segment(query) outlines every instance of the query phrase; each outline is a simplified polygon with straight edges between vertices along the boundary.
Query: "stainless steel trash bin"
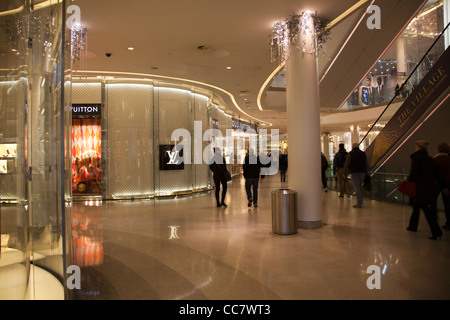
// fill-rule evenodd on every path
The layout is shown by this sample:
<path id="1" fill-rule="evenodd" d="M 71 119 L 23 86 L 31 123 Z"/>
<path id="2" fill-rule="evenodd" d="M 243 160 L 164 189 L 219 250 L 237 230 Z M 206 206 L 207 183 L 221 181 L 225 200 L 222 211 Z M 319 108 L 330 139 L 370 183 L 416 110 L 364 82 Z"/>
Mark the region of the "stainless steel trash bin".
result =
<path id="1" fill-rule="evenodd" d="M 277 234 L 286 235 L 293 234 L 297 233 L 298 228 L 297 225 L 297 194 L 295 191 L 288 189 L 280 189 L 272 191 L 271 195 L 272 213 L 272 227 L 273 233 Z"/>

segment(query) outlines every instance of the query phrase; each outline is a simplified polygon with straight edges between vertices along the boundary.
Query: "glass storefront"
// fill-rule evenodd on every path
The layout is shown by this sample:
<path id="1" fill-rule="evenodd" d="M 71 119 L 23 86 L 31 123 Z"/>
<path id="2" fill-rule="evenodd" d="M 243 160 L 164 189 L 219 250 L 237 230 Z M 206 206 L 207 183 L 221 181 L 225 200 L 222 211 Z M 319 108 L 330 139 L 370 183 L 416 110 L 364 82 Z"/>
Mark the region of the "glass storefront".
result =
<path id="1" fill-rule="evenodd" d="M 0 271 L 0 299 L 63 299 L 69 295 L 63 285 L 66 278 L 66 265 L 70 264 L 70 242 L 66 236 L 67 217 L 70 217 L 70 204 L 65 203 L 71 190 L 67 190 L 69 180 L 63 179 L 68 169 L 68 138 L 70 115 L 66 110 L 70 100 L 70 59 L 64 39 L 71 34 L 64 27 L 65 2 L 5 0 L 0 5 L 1 46 L 0 65 L 0 222 L 1 236 Z"/>
<path id="2" fill-rule="evenodd" d="M 246 132 L 250 128 L 256 132 L 258 126 L 233 117 L 231 113 L 226 112 L 226 106 L 217 95 L 207 90 L 189 85 L 164 82 L 141 77 L 109 76 L 95 74 L 88 78 L 83 76 L 74 78 L 72 102 L 72 193 L 74 197 L 85 196 L 106 200 L 147 198 L 171 196 L 209 190 L 213 187 L 209 167 L 203 156 L 203 152 L 209 145 L 222 148 L 230 172 L 236 175 L 241 173 L 241 167 L 236 149 L 241 137 L 233 132 Z M 192 159 L 175 166 L 169 156 L 173 150 L 179 150 L 181 157 L 183 152 Z M 205 133 L 210 129 L 217 129 L 222 136 L 205 138 Z M 200 147 L 202 154 L 201 164 L 192 157 L 194 150 Z M 183 141 L 186 135 L 193 142 L 184 147 Z M 173 136 L 177 132 L 183 132 L 183 137 Z M 227 131 L 232 132 L 227 138 Z"/>

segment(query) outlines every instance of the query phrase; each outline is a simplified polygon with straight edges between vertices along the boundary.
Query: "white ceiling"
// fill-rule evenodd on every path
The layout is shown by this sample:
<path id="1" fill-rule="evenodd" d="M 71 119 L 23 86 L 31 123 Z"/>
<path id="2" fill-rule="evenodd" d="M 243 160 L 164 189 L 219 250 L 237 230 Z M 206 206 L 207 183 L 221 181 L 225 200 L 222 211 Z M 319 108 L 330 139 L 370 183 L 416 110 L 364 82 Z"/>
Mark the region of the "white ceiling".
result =
<path id="1" fill-rule="evenodd" d="M 356 0 L 282 0 L 278 1 L 260 0 L 189 0 L 145 1 L 77 0 L 72 3 L 80 7 L 82 25 L 88 29 L 88 51 L 87 70 L 104 71 L 134 72 L 168 76 L 203 82 L 218 87 L 231 93 L 244 113 L 240 112 L 233 104 L 227 95 L 223 95 L 225 101 L 233 112 L 248 120 L 270 121 L 275 129 L 282 124 L 284 116 L 277 111 L 259 111 L 256 104 L 257 96 L 263 84 L 277 65 L 271 62 L 270 51 L 270 37 L 273 24 L 288 17 L 293 13 L 300 13 L 305 10 L 317 11 L 319 17 L 327 19 L 331 21 L 357 2 Z M 198 46 L 207 46 L 207 50 L 199 50 Z M 134 51 L 127 50 L 129 46 L 135 47 Z M 107 52 L 111 53 L 111 57 L 105 57 Z"/>
<path id="2" fill-rule="evenodd" d="M 263 85 L 278 64 L 271 62 L 270 49 L 270 40 L 273 24 L 286 18 L 293 13 L 300 13 L 306 10 L 316 11 L 319 17 L 331 21 L 360 1 L 354 0 L 282 0 L 278 1 L 260 0 L 179 0 L 157 1 L 130 0 L 126 1 L 112 0 L 74 0 L 73 4 L 80 6 L 82 26 L 88 28 L 88 49 L 87 70 L 119 72 L 132 72 L 179 78 L 201 82 L 227 91 L 234 97 L 237 107 L 226 93 L 217 91 L 223 98 L 232 112 L 248 120 L 270 123 L 282 133 L 286 132 L 285 108 L 266 108 L 263 112 L 257 108 L 257 96 Z M 374 49 L 382 52 L 404 24 L 425 0 L 375 0 L 382 9 L 383 27 L 377 34 L 368 34 L 365 25 L 359 28 L 354 44 L 346 48 L 347 52 L 339 58 L 338 68 L 331 70 L 321 85 L 321 102 L 326 100 L 328 109 L 332 104 L 335 108 L 345 99 L 347 89 L 350 93 L 379 55 Z M 328 51 L 333 54 L 338 51 L 346 37 L 340 35 L 331 42 L 336 47 Z M 343 80 L 351 77 L 355 83 L 347 83 L 348 88 L 337 88 Z M 351 27 L 347 26 L 342 33 L 347 35 Z M 365 11 L 360 9 L 356 14 L 361 15 Z M 198 46 L 204 46 L 207 50 L 199 50 Z M 373 41 L 365 41 L 369 35 Z M 352 51 L 355 45 L 359 52 Z M 106 57 L 105 53 L 111 53 L 110 58 Z M 357 21 L 359 17 L 352 17 L 353 21 Z M 357 52 L 359 59 L 353 60 Z M 363 61 L 365 56 L 371 61 Z M 368 55 L 366 49 L 374 54 Z M 129 51 L 130 46 L 136 50 Z"/>

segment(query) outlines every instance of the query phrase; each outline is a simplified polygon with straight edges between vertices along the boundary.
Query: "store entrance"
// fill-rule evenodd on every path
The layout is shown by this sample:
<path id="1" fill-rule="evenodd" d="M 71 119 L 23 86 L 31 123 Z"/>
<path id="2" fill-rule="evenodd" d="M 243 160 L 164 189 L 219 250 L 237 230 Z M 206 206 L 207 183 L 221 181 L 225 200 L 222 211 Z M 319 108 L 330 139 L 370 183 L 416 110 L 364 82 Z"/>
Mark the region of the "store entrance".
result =
<path id="1" fill-rule="evenodd" d="M 101 176 L 101 104 L 72 104 L 72 195 L 95 196 L 101 195 L 102 191 Z"/>

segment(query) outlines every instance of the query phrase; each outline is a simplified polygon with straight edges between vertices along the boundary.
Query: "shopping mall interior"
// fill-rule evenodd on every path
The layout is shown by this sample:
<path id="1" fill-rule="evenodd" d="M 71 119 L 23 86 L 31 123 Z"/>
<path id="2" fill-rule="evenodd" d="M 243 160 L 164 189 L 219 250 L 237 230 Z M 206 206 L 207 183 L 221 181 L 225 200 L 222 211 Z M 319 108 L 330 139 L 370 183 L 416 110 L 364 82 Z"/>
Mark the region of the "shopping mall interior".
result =
<path id="1" fill-rule="evenodd" d="M 429 156 L 437 156 L 439 143 L 450 143 L 449 34 L 450 0 L 364 0 L 209 1 L 3 0 L 0 5 L 0 300 L 233 300 L 237 301 L 348 300 L 448 300 L 450 296 L 450 235 L 444 224 L 450 224 L 443 193 L 436 193 L 437 220 L 443 235 L 434 239 L 425 215 L 421 215 L 416 233 L 408 230 L 412 209 L 409 197 L 398 190 L 399 183 L 408 179 L 416 140 L 427 140 Z M 350 174 L 343 186 L 335 157 L 343 146 L 349 153 L 355 146 L 366 153 L 369 185 L 362 193 Z M 249 202 L 245 156 L 255 151 L 262 163 L 257 192 Z M 230 173 L 229 180 L 216 185 L 219 166 Z M 218 149 L 226 165 L 210 166 Z M 322 169 L 319 153 L 326 159 L 326 169 Z"/>

